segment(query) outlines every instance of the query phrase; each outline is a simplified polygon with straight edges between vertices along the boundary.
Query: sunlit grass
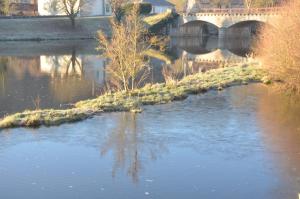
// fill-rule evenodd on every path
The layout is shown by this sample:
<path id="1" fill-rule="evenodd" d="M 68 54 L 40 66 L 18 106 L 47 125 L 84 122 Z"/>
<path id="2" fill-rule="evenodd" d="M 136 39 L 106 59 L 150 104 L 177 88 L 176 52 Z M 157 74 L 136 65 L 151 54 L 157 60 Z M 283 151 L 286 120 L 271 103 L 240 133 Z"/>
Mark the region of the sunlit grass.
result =
<path id="1" fill-rule="evenodd" d="M 172 12 L 170 11 L 166 11 L 166 12 L 158 14 L 157 14 L 150 16 L 144 18 L 143 20 L 147 25 L 152 26 L 156 24 L 157 24 L 163 20 L 168 19 L 170 17 L 172 17 Z"/>

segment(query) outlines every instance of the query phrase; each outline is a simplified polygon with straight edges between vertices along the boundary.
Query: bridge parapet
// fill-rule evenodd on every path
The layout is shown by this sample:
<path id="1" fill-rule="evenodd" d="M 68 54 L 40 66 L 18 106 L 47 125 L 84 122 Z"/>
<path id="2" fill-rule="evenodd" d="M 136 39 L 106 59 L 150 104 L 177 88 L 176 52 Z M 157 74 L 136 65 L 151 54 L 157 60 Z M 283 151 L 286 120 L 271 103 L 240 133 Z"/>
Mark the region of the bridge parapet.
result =
<path id="1" fill-rule="evenodd" d="M 217 9 L 213 8 L 209 9 L 200 9 L 197 11 L 195 11 L 187 13 L 182 13 L 183 16 L 215 16 L 238 15 L 278 15 L 282 9 L 281 7 L 272 7 L 268 8 L 252 8 L 248 9 L 244 8 L 239 8 L 221 9 Z"/>
<path id="2" fill-rule="evenodd" d="M 252 21 L 256 21 L 266 23 L 272 25 L 280 15 L 282 8 L 280 7 L 274 7 L 270 8 L 255 8 L 247 9 L 243 8 L 221 9 L 201 9 L 198 11 L 194 11 L 189 13 L 185 13 L 181 15 L 180 25 L 182 25 L 194 21 L 200 21 L 209 23 L 214 25 L 219 28 L 228 28 L 231 26 L 241 22 Z"/>

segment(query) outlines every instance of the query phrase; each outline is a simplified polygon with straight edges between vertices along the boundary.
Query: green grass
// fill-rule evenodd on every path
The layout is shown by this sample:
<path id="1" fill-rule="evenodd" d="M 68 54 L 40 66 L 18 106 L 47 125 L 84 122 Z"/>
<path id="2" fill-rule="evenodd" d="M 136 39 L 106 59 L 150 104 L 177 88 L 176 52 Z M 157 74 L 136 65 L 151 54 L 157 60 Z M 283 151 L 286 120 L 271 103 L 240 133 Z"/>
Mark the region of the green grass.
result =
<path id="1" fill-rule="evenodd" d="M 266 78 L 263 70 L 252 66 L 245 67 L 239 66 L 232 67 L 217 69 L 206 72 L 188 76 L 177 83 L 169 85 L 163 83 L 159 84 L 147 85 L 142 88 L 134 90 L 128 93 L 124 92 L 107 93 L 94 99 L 81 101 L 75 104 L 73 108 L 65 110 L 55 110 L 51 109 L 30 111 L 26 111 L 7 116 L 0 120 L 0 129 L 18 127 L 37 127 L 43 125 L 49 126 L 82 120 L 102 112 L 119 112 L 123 111 L 140 112 L 142 111 L 141 107 L 145 105 L 164 104 L 173 101 L 186 99 L 191 94 L 197 94 L 212 89 L 222 89 L 228 86 L 246 84 L 254 81 L 259 82 Z"/>
<path id="2" fill-rule="evenodd" d="M 172 12 L 168 11 L 163 13 L 162 13 L 149 16 L 145 17 L 143 20 L 147 25 L 152 26 L 162 21 L 163 20 L 172 16 Z"/>

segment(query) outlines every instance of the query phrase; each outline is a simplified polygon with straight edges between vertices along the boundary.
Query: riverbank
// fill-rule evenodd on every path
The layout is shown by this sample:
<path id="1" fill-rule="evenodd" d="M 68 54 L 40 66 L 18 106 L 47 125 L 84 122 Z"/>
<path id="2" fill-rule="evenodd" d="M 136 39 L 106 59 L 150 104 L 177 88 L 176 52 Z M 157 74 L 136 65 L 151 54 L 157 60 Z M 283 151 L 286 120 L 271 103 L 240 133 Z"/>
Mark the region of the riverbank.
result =
<path id="1" fill-rule="evenodd" d="M 58 17 L 38 17 L 12 18 L 0 18 L 0 41 L 29 41 L 52 40 L 63 40 L 86 39 L 92 39 L 96 38 L 98 30 L 101 30 L 109 35 L 111 30 L 110 25 L 110 16 L 81 17 L 76 18 L 76 25 L 74 29 L 72 26 L 69 18 L 64 16 Z"/>
<path id="2" fill-rule="evenodd" d="M 265 75 L 262 69 L 252 66 L 244 67 L 240 66 L 231 67 L 212 70 L 205 73 L 200 73 L 188 76 L 177 83 L 170 85 L 162 83 L 161 84 L 147 85 L 142 88 L 134 90 L 129 93 L 123 92 L 108 93 L 91 100 L 86 100 L 76 103 L 72 108 L 65 110 L 56 110 L 52 109 L 40 110 L 26 111 L 4 117 L 0 122 L 0 129 L 19 127 L 37 127 L 42 125 L 49 126 L 57 125 L 65 123 L 79 121 L 91 117 L 96 114 L 104 112 L 119 112 L 123 111 L 140 112 L 142 111 L 141 106 L 146 105 L 163 104 L 178 100 L 184 100 L 191 94 L 196 94 L 205 92 L 211 89 L 216 89 L 220 90 L 228 86 L 239 85 L 255 82 L 262 82 Z"/>

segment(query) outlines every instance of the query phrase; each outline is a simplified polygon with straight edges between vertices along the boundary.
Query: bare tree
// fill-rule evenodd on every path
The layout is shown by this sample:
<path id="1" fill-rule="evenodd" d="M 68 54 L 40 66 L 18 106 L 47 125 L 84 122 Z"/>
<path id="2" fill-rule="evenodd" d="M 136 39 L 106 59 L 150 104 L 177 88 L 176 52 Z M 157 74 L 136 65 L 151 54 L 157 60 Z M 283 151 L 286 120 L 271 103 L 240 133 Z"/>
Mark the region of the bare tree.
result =
<path id="1" fill-rule="evenodd" d="M 83 5 L 83 0 L 61 0 L 61 8 L 64 13 L 70 18 L 71 22 L 73 28 L 75 28 L 75 19 L 79 13 L 81 8 Z"/>
<path id="2" fill-rule="evenodd" d="M 252 6 L 253 0 L 244 0 L 244 6 L 248 9 L 250 9 Z"/>
<path id="3" fill-rule="evenodd" d="M 220 8 L 224 7 L 228 7 L 230 4 L 230 0 L 211 0 L 211 3 L 216 7 Z"/>
<path id="4" fill-rule="evenodd" d="M 109 59 L 109 63 L 107 69 L 108 74 L 110 75 L 114 85 L 123 90 L 127 91 L 132 90 L 138 86 L 143 82 L 147 76 L 149 66 L 146 54 L 146 51 L 155 45 L 157 46 L 161 46 L 161 42 L 162 40 L 157 37 L 152 37 L 148 36 L 147 31 L 139 15 L 139 6 L 135 5 L 129 15 L 125 16 L 124 20 L 120 22 L 116 20 L 112 20 L 112 36 L 110 40 L 108 38 L 103 32 L 99 32 L 99 49 L 103 50 L 105 56 Z"/>

